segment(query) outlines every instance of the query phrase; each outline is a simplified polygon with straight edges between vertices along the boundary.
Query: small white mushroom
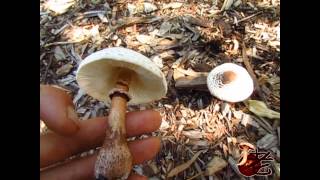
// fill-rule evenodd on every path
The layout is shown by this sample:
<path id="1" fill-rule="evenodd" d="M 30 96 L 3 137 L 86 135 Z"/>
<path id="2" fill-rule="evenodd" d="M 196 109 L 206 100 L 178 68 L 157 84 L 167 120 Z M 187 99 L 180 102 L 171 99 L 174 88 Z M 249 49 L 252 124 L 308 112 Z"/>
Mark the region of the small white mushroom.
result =
<path id="1" fill-rule="evenodd" d="M 106 131 L 106 137 L 102 147 L 99 152 L 95 165 L 95 175 L 96 179 L 126 179 L 130 173 L 132 166 L 132 157 L 126 142 L 125 115 L 128 104 L 134 104 L 147 103 L 162 98 L 167 93 L 167 85 L 166 80 L 160 69 L 148 58 L 132 50 L 120 47 L 114 47 L 105 49 L 94 53 L 85 58 L 81 63 L 77 72 L 77 81 L 81 89 L 93 97 L 106 103 L 111 104 L 111 108 L 108 120 L 109 127 Z"/>
<path id="2" fill-rule="evenodd" d="M 252 79 L 246 69 L 238 65 L 231 63 L 225 63 L 216 67 L 208 74 L 207 81 L 207 85 L 209 90 L 212 95 L 222 100 L 229 102 L 239 102 L 244 100 L 248 98 L 252 93 L 254 89 L 254 84 Z"/>

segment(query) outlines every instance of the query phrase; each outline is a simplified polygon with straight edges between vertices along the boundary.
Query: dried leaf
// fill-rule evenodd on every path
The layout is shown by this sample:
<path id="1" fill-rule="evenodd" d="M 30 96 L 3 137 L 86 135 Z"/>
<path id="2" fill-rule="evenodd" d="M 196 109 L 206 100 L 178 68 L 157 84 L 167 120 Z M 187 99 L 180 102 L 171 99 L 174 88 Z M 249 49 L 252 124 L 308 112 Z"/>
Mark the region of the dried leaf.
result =
<path id="1" fill-rule="evenodd" d="M 228 112 L 229 114 L 230 108 L 230 107 L 229 103 L 223 103 L 221 106 L 221 112 L 223 117 L 225 117 Z"/>
<path id="2" fill-rule="evenodd" d="M 63 51 L 60 47 L 61 46 L 56 46 L 56 48 L 54 50 L 54 56 L 57 61 L 63 60 L 67 58 L 66 57 Z"/>
<path id="3" fill-rule="evenodd" d="M 242 116 L 241 120 L 241 124 L 246 127 L 248 124 L 257 128 L 258 128 L 260 127 L 258 123 L 254 121 L 252 117 L 248 114 L 243 113 Z"/>
<path id="4" fill-rule="evenodd" d="M 184 58 L 182 57 L 178 58 L 172 65 L 171 68 L 175 69 L 179 67 Z"/>
<path id="5" fill-rule="evenodd" d="M 273 152 L 274 152 L 274 155 L 275 153 L 276 158 L 280 159 L 280 150 L 278 149 L 279 148 L 275 146 L 269 149 Z"/>
<path id="6" fill-rule="evenodd" d="M 276 76 L 275 76 L 271 78 L 266 81 L 271 85 L 272 89 L 272 91 L 273 95 L 274 95 L 279 98 L 280 96 L 280 77 Z"/>
<path id="7" fill-rule="evenodd" d="M 215 156 L 207 165 L 207 167 L 205 173 L 208 176 L 214 175 L 217 171 L 218 172 L 227 166 L 229 164 L 226 161 L 218 156 Z"/>
<path id="8" fill-rule="evenodd" d="M 136 14 L 139 14 L 144 12 L 145 13 L 150 13 L 158 9 L 154 4 L 147 2 L 142 3 L 140 0 L 139 2 L 138 2 L 134 4 L 132 4 L 128 3 L 127 5 L 127 9 L 129 13 L 130 16 L 132 16 Z"/>
<path id="9" fill-rule="evenodd" d="M 161 59 L 158 55 L 156 56 L 151 57 L 151 59 L 159 68 L 163 68 L 163 62 L 162 57 Z"/>
<path id="10" fill-rule="evenodd" d="M 173 77 L 175 81 L 176 80 L 180 78 L 185 76 L 185 74 L 176 69 L 174 69 Z"/>
<path id="11" fill-rule="evenodd" d="M 54 12 L 58 15 L 64 14 L 71 6 L 75 4 L 75 0 L 48 0 L 46 4 L 46 8 Z"/>
<path id="12" fill-rule="evenodd" d="M 180 68 L 176 68 L 177 70 L 178 71 L 188 76 L 197 77 L 206 76 L 209 74 L 206 72 L 196 72 L 190 68 L 187 69 L 187 70 Z"/>
<path id="13" fill-rule="evenodd" d="M 273 77 L 267 80 L 270 85 L 276 85 L 280 83 L 280 78 L 277 76 L 273 76 Z M 280 90 L 280 87 L 279 88 Z"/>
<path id="14" fill-rule="evenodd" d="M 176 167 L 169 172 L 167 177 L 169 177 L 169 178 L 174 176 L 178 174 L 188 168 L 198 157 L 203 151 L 204 153 L 203 149 L 202 151 L 198 151 L 190 160 Z"/>
<path id="15" fill-rule="evenodd" d="M 76 112 L 79 114 L 84 114 L 87 110 L 87 108 L 79 108 Z"/>
<path id="16" fill-rule="evenodd" d="M 116 40 L 115 47 L 119 47 L 121 45 L 122 41 L 120 38 Z"/>
<path id="17" fill-rule="evenodd" d="M 149 177 L 154 175 L 158 173 L 159 171 L 159 169 L 157 167 L 155 162 L 153 161 L 152 163 L 148 163 L 148 164 L 143 166 L 143 175 L 147 176 Z"/>
<path id="18" fill-rule="evenodd" d="M 162 36 L 168 32 L 169 32 L 172 26 L 173 25 L 169 22 L 166 21 L 162 23 L 160 27 L 160 29 L 158 33 L 159 36 Z"/>
<path id="19" fill-rule="evenodd" d="M 92 27 L 89 32 L 90 36 L 94 43 L 95 42 L 96 44 L 99 43 L 100 40 L 102 40 L 100 36 L 99 29 L 99 25 L 96 25 Z"/>
<path id="20" fill-rule="evenodd" d="M 72 64 L 68 63 L 69 64 L 66 64 L 62 66 L 58 69 L 57 68 L 56 74 L 59 76 L 63 76 L 69 73 L 72 68 L 73 68 Z"/>
<path id="21" fill-rule="evenodd" d="M 192 24 L 190 25 L 195 25 L 208 28 L 209 27 L 211 27 L 211 25 L 210 21 L 203 19 L 198 18 L 188 15 L 184 16 L 183 15 L 183 20 L 186 22 Z"/>
<path id="22" fill-rule="evenodd" d="M 98 28 L 99 28 L 98 24 L 97 26 L 93 26 L 92 29 L 87 29 L 84 27 L 78 27 L 76 26 L 71 29 L 66 35 L 69 39 L 70 41 L 75 42 L 81 42 L 90 39 L 92 36 L 95 40 L 96 39 L 98 38 L 96 37 L 99 33 Z"/>
<path id="23" fill-rule="evenodd" d="M 242 175 L 239 170 L 238 167 L 237 163 L 238 165 L 237 161 L 236 161 L 231 157 L 233 156 L 229 156 L 228 160 L 228 164 L 229 163 L 231 167 L 234 171 L 235 172 L 241 177 L 242 177 Z"/>
<path id="24" fill-rule="evenodd" d="M 241 0 L 235 0 L 233 4 L 234 7 L 238 7 L 242 2 Z"/>
<path id="25" fill-rule="evenodd" d="M 163 59 L 173 59 L 174 57 L 175 51 L 173 50 L 168 50 L 170 51 L 161 52 L 163 53 L 159 54 L 159 57 Z"/>
<path id="26" fill-rule="evenodd" d="M 266 134 L 264 137 L 257 141 L 257 147 L 263 149 L 269 149 L 277 145 L 277 136 L 276 136 L 272 134 Z"/>
<path id="27" fill-rule="evenodd" d="M 200 140 L 198 139 L 196 140 L 190 139 L 190 142 L 189 140 L 187 144 L 198 146 L 202 146 L 207 147 L 209 145 L 208 141 L 204 140 Z"/>
<path id="28" fill-rule="evenodd" d="M 96 5 L 102 2 L 101 1 L 101 0 L 91 0 L 92 5 L 93 4 Z"/>
<path id="29" fill-rule="evenodd" d="M 175 34 L 172 33 L 165 35 L 162 37 L 173 39 L 178 39 L 178 40 L 183 38 L 184 37 L 183 34 Z"/>
<path id="30" fill-rule="evenodd" d="M 192 64 L 192 66 L 195 71 L 206 72 L 210 72 L 212 69 L 212 67 L 206 63 L 200 63 L 198 64 Z"/>
<path id="31" fill-rule="evenodd" d="M 131 16 L 137 13 L 136 10 L 136 6 L 133 4 L 128 3 L 127 6 L 128 11 L 130 16 Z"/>
<path id="32" fill-rule="evenodd" d="M 181 133 L 191 139 L 199 139 L 203 137 L 203 134 L 199 131 L 193 130 L 189 130 L 191 131 L 184 131 Z"/>
<path id="33" fill-rule="evenodd" d="M 150 53 L 151 49 L 149 45 L 144 45 L 144 44 L 140 46 L 139 45 L 138 50 L 139 52 L 147 54 Z"/>
<path id="34" fill-rule="evenodd" d="M 74 75 L 69 75 L 65 78 L 57 81 L 60 83 L 60 84 L 64 86 L 67 85 L 76 80 Z"/>
<path id="35" fill-rule="evenodd" d="M 222 20 L 219 20 L 218 23 L 218 25 L 224 36 L 227 36 L 231 34 L 233 30 L 232 31 L 232 26 L 228 23 Z"/>
<path id="36" fill-rule="evenodd" d="M 223 7 L 222 5 L 221 11 L 222 11 L 230 9 L 230 8 L 232 5 L 234 1 L 235 0 L 224 0 Z"/>
<path id="37" fill-rule="evenodd" d="M 137 24 L 154 23 L 152 22 L 158 21 L 162 19 L 163 19 L 163 17 L 157 16 L 147 16 L 143 17 L 124 17 L 117 20 L 117 24 L 113 27 L 112 26 L 112 30 L 116 30 L 116 29 L 132 25 Z"/>
<path id="38" fill-rule="evenodd" d="M 169 124 L 166 120 L 162 120 L 161 127 L 160 125 L 160 130 L 164 130 L 170 128 L 171 126 Z"/>
<path id="39" fill-rule="evenodd" d="M 198 30 L 192 27 L 190 27 L 192 26 L 186 23 L 183 25 L 188 29 L 194 33 L 193 38 L 192 36 L 192 41 L 196 41 L 200 36 L 200 34 Z"/>
<path id="40" fill-rule="evenodd" d="M 176 44 L 178 42 L 176 40 L 162 39 L 161 39 L 157 42 L 159 46 L 171 46 Z"/>
<path id="41" fill-rule="evenodd" d="M 146 35 L 137 35 L 136 38 L 140 43 L 145 44 L 151 44 L 154 40 L 154 38 L 150 36 Z"/>
<path id="42" fill-rule="evenodd" d="M 163 7 L 163 9 L 171 8 L 174 9 L 179 8 L 184 4 L 180 2 L 172 2 L 168 4 L 164 4 Z"/>
<path id="43" fill-rule="evenodd" d="M 150 13 L 158 9 L 156 5 L 155 7 L 155 5 L 151 3 L 145 2 L 144 5 L 144 12 L 146 13 Z"/>
<path id="44" fill-rule="evenodd" d="M 273 110 L 269 109 L 268 108 L 264 102 L 256 100 L 248 100 L 249 106 L 249 110 L 255 114 L 260 117 L 266 117 L 272 119 L 280 119 L 280 113 Z"/>
<path id="45" fill-rule="evenodd" d="M 243 112 L 241 111 L 233 111 L 233 114 L 236 119 L 241 119 L 243 115 Z"/>

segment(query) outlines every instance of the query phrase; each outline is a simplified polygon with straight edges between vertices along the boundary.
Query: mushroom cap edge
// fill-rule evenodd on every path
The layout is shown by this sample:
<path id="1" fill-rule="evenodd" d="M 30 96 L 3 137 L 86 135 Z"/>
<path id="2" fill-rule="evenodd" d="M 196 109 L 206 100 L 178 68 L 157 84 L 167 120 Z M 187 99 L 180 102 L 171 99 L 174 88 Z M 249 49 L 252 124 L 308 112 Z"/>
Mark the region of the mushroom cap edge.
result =
<path id="1" fill-rule="evenodd" d="M 95 98 L 108 104 L 110 104 L 111 100 L 108 96 L 108 92 L 113 88 L 116 82 L 116 78 L 118 75 L 118 68 L 127 68 L 135 72 L 132 78 L 128 94 L 133 98 L 127 103 L 130 105 L 148 103 L 161 98 L 167 93 L 167 82 L 161 70 L 147 57 L 139 53 L 129 49 L 121 47 L 113 47 L 111 48 L 107 48 L 93 53 L 86 57 L 79 65 L 76 75 L 76 79 L 79 85 L 86 93 Z"/>

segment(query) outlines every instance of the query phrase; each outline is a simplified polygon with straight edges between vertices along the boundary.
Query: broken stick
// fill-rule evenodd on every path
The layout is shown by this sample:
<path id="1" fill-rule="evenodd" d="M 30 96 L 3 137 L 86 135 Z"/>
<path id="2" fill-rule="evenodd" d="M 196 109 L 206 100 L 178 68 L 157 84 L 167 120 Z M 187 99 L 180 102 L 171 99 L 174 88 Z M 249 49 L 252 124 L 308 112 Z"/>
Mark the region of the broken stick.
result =
<path id="1" fill-rule="evenodd" d="M 188 88 L 203 91 L 208 91 L 207 84 L 207 76 L 206 76 L 202 75 L 204 76 L 200 76 L 196 77 L 192 76 L 181 77 L 176 80 L 175 87 L 178 89 Z"/>
<path id="2" fill-rule="evenodd" d="M 248 72 L 252 78 L 254 82 L 255 89 L 256 89 L 258 94 L 262 100 L 266 103 L 267 103 L 266 98 L 263 93 L 261 89 L 257 79 L 255 75 L 253 70 L 249 61 L 249 59 L 246 53 L 246 47 L 244 42 L 242 42 L 242 51 L 243 61 Z"/>

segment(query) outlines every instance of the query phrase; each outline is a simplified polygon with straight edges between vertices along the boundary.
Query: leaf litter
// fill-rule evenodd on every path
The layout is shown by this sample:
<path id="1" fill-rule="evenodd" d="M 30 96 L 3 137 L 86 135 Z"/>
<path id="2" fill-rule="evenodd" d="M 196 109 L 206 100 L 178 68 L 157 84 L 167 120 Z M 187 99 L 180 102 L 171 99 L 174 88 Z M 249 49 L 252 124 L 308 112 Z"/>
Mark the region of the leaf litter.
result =
<path id="1" fill-rule="evenodd" d="M 275 122 L 280 120 L 280 21 L 279 13 L 280 0 L 267 0 L 262 3 L 254 1 L 228 0 L 202 1 L 142 1 L 138 0 L 113 2 L 101 0 L 95 1 L 62 1 L 61 10 L 47 7 L 54 1 L 42 0 L 40 6 L 40 82 L 61 87 L 68 90 L 72 95 L 76 110 L 81 120 L 86 120 L 94 117 L 107 116 L 109 109 L 103 103 L 93 99 L 80 90 L 75 79 L 76 70 L 79 63 L 91 53 L 107 47 L 120 46 L 130 48 L 147 56 L 160 67 L 168 81 L 168 92 L 167 96 L 146 106 L 130 106 L 129 110 L 154 109 L 162 115 L 162 122 L 159 130 L 149 135 L 162 137 L 161 150 L 154 159 L 142 164 L 139 172 L 154 179 L 166 179 L 170 177 L 180 179 L 222 179 L 226 177 L 233 179 L 242 179 L 243 177 L 237 168 L 237 163 L 240 151 L 237 146 L 239 142 L 246 141 L 260 148 L 272 151 L 276 159 L 272 162 L 273 174 L 266 178 L 271 179 L 280 177 L 280 126 Z M 211 96 L 206 87 L 206 76 L 211 69 L 225 62 L 231 62 L 236 63 L 250 70 L 256 78 L 257 90 L 247 102 L 234 104 L 221 101 Z M 40 133 L 45 133 L 47 127 L 41 122 Z M 254 176 L 250 179 L 259 179 Z M 135 139 L 146 137 L 142 136 Z"/>

